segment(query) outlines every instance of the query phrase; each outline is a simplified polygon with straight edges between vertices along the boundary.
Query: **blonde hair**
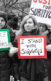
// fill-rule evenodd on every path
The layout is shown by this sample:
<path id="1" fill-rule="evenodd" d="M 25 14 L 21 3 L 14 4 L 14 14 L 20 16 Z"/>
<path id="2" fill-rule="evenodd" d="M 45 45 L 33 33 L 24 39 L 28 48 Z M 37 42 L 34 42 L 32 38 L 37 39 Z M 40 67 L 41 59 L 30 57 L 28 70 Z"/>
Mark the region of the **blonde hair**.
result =
<path id="1" fill-rule="evenodd" d="M 35 26 L 37 22 L 36 21 L 34 16 L 32 15 L 28 15 L 24 17 L 21 23 L 20 28 L 22 28 L 23 30 L 25 22 L 28 20 L 26 19 L 32 18 L 34 24 Z"/>

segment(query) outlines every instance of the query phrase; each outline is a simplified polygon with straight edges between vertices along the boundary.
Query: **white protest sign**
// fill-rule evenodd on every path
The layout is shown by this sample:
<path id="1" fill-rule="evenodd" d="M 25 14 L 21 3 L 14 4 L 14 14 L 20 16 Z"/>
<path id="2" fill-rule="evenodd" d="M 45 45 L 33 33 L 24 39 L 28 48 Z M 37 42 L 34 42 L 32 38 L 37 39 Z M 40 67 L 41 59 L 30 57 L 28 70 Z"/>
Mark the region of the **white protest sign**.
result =
<path id="1" fill-rule="evenodd" d="M 33 14 L 35 17 L 37 21 L 38 22 L 46 24 L 51 25 L 51 0 L 32 0 L 30 10 L 29 14 Z"/>
<path id="2" fill-rule="evenodd" d="M 47 55 L 46 50 L 46 37 L 44 36 L 23 36 L 21 37 L 22 36 L 18 37 L 18 46 L 19 54 L 19 58 L 46 58 L 47 57 L 46 53 Z"/>
<path id="3" fill-rule="evenodd" d="M 0 29 L 0 50 L 7 50 L 8 47 L 9 49 L 9 45 L 8 45 L 10 42 L 10 34 L 8 29 Z"/>

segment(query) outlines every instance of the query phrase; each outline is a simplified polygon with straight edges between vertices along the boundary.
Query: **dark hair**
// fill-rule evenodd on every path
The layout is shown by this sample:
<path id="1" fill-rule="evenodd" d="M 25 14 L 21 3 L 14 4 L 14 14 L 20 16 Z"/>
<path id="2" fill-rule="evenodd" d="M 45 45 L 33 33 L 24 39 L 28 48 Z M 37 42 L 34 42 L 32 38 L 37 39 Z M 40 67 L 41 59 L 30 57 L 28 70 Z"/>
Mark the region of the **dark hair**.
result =
<path id="1" fill-rule="evenodd" d="M 4 13 L 0 14 L 0 18 L 1 16 L 5 21 L 6 23 L 7 21 L 7 19 L 6 14 L 2 14 Z"/>
<path id="2" fill-rule="evenodd" d="M 46 24 L 40 23 L 39 24 L 43 26 L 41 27 L 45 27 L 45 30 L 48 30 L 48 26 Z"/>
<path id="3" fill-rule="evenodd" d="M 18 19 L 19 18 L 15 17 L 14 18 L 8 21 L 8 25 L 14 29 L 17 29 L 18 27 Z"/>

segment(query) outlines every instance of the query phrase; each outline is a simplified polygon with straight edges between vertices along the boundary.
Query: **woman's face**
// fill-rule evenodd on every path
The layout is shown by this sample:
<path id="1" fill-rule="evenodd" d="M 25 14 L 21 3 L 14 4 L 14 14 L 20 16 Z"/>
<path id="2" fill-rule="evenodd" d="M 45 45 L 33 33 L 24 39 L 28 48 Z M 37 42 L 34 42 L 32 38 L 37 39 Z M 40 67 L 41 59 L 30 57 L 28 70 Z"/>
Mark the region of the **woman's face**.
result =
<path id="1" fill-rule="evenodd" d="M 45 26 L 41 25 L 40 24 L 39 29 L 42 33 L 43 32 L 46 30 Z"/>
<path id="2" fill-rule="evenodd" d="M 0 17 L 0 29 L 4 27 L 5 25 L 5 21 L 3 17 Z"/>
<path id="3" fill-rule="evenodd" d="M 25 22 L 24 27 L 25 31 L 29 32 L 33 30 L 34 28 L 34 23 L 32 18 L 28 18 L 30 19 L 27 19 L 26 24 Z"/>

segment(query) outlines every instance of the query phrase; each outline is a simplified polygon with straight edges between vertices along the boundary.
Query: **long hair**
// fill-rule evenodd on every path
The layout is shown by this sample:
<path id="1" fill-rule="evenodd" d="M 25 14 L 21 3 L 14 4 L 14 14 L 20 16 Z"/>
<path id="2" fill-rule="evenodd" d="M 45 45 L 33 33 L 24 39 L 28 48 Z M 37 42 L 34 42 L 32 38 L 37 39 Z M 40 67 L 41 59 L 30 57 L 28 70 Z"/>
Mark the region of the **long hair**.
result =
<path id="1" fill-rule="evenodd" d="M 24 25 L 27 20 L 27 19 L 32 18 L 34 25 L 38 24 L 37 23 L 35 17 L 32 15 L 28 15 L 24 17 L 21 23 L 20 27 L 23 29 L 24 27 Z"/>
<path id="2" fill-rule="evenodd" d="M 20 28 L 22 29 L 22 33 L 25 31 L 24 26 L 24 25 L 29 18 L 33 18 L 32 19 L 36 30 L 37 26 L 36 27 L 37 23 L 35 17 L 32 15 L 28 15 L 24 17 L 21 23 Z M 34 31 L 33 29 L 32 31 Z"/>

